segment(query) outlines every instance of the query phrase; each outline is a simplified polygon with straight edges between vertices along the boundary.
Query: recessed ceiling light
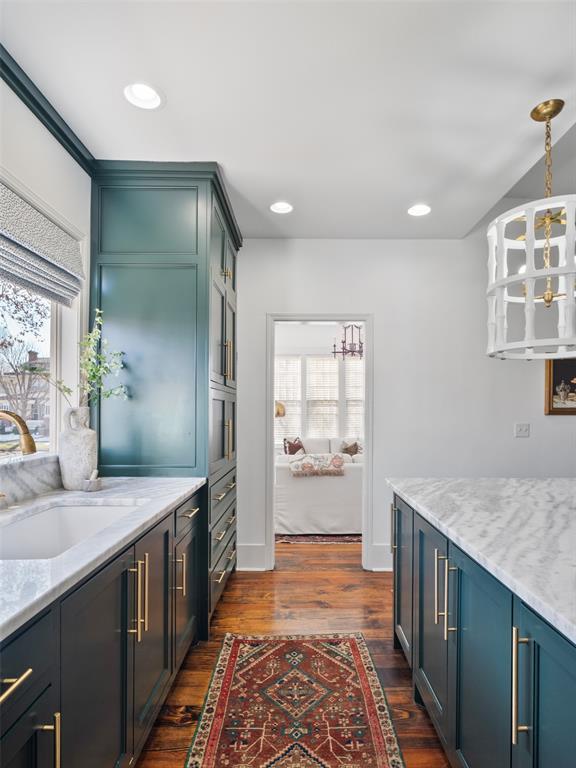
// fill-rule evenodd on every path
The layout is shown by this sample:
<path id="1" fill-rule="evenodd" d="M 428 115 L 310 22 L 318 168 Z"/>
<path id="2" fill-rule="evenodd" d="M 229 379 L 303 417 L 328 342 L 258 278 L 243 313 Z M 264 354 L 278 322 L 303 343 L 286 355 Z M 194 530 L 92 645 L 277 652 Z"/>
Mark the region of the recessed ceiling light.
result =
<path id="1" fill-rule="evenodd" d="M 162 98 L 157 90 L 145 83 L 134 83 L 127 85 L 124 89 L 124 97 L 133 105 L 140 108 L 149 110 L 158 108 L 162 102 Z"/>
<path id="2" fill-rule="evenodd" d="M 408 214 L 412 216 L 423 216 L 428 215 L 431 211 L 431 207 L 424 203 L 415 204 L 408 209 Z"/>
<path id="3" fill-rule="evenodd" d="M 289 202 L 283 201 L 277 201 L 270 205 L 270 210 L 277 214 L 287 214 L 293 212 L 293 206 Z"/>

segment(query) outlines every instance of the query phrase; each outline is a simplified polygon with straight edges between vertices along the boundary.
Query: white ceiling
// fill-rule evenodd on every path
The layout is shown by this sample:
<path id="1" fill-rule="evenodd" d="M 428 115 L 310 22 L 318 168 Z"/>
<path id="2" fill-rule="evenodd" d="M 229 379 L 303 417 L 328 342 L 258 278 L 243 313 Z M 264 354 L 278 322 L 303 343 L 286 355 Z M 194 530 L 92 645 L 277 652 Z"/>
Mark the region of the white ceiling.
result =
<path id="1" fill-rule="evenodd" d="M 576 122 L 576 2 L 243 2 L 172 2 L 32 1 L 1 2 L 2 42 L 97 158 L 112 159 L 217 160 L 223 168 L 241 228 L 245 237 L 462 237 L 529 170 L 542 154 L 542 128 L 528 119 L 531 107 L 545 98 L 563 97 L 568 105 L 553 124 L 556 139 Z M 124 84 L 139 80 L 150 82 L 166 94 L 167 104 L 155 113 L 137 110 L 122 99 Z M 415 219 L 405 215 L 410 204 L 424 199 L 434 208 L 431 216 Z M 279 218 L 267 208 L 276 198 L 292 201 L 295 213 Z"/>

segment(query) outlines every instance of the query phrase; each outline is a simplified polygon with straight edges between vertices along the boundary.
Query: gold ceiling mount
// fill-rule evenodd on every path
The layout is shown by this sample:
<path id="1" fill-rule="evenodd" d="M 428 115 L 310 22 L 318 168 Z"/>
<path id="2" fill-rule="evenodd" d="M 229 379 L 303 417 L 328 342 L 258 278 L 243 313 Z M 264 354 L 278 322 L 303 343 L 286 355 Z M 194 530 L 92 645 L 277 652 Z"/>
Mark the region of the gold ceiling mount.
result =
<path id="1" fill-rule="evenodd" d="M 541 122 L 545 122 L 554 118 L 561 112 L 565 104 L 564 100 L 560 99 L 551 99 L 540 103 L 532 109 L 530 116 L 534 121 Z"/>

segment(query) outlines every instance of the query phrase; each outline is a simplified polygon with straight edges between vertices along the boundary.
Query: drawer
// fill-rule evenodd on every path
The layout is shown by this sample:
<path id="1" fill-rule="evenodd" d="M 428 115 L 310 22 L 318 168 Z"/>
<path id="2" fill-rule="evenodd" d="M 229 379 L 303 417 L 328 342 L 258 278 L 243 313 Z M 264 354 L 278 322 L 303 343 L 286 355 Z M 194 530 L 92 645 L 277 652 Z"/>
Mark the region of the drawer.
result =
<path id="1" fill-rule="evenodd" d="M 226 586 L 228 580 L 236 565 L 236 536 L 234 535 L 228 544 L 217 565 L 211 573 L 210 578 L 210 613 L 213 612 Z"/>
<path id="2" fill-rule="evenodd" d="M 236 469 L 234 469 L 211 486 L 210 491 L 210 527 L 212 527 L 219 519 L 223 513 L 228 507 L 232 500 L 236 498 Z"/>
<path id="3" fill-rule="evenodd" d="M 202 499 L 199 491 L 175 510 L 174 525 L 176 539 L 178 540 L 190 530 L 193 519 L 197 518 L 201 510 Z"/>
<path id="4" fill-rule="evenodd" d="M 213 527 L 210 533 L 210 541 L 211 545 L 210 554 L 210 568 L 214 568 L 222 553 L 227 547 L 228 541 L 233 532 L 236 533 L 236 501 L 234 500 L 230 506 Z"/>
<path id="5" fill-rule="evenodd" d="M 12 640 L 0 650 L 0 716 L 1 730 L 5 731 L 24 710 L 28 708 L 36 696 L 57 678 L 55 666 L 56 660 L 57 630 L 54 610 L 39 619 L 31 626 Z"/>

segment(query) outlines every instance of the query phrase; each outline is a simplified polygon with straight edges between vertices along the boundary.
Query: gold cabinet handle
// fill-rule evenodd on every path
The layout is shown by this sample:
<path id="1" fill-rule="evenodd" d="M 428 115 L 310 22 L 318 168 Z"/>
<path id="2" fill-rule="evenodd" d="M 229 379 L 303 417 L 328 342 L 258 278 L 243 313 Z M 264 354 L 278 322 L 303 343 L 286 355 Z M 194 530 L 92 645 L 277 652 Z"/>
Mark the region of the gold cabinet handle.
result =
<path id="1" fill-rule="evenodd" d="M 216 535 L 215 537 L 216 541 L 220 542 L 221 541 L 224 539 L 226 532 L 226 530 L 225 530 Z"/>
<path id="2" fill-rule="evenodd" d="M 233 481 L 226 486 L 226 487 L 228 490 L 229 491 L 233 490 L 236 486 L 236 481 Z"/>
<path id="3" fill-rule="evenodd" d="M 397 547 L 395 542 L 396 536 L 395 523 L 396 509 L 394 503 L 390 503 L 390 551 L 393 555 Z"/>
<path id="4" fill-rule="evenodd" d="M 54 732 L 54 764 L 55 768 L 61 768 L 61 712 L 55 712 L 53 718 L 53 724 L 41 725 L 36 728 L 41 731 Z"/>
<path id="5" fill-rule="evenodd" d="M 232 432 L 233 428 L 233 424 L 232 419 L 229 419 L 227 423 L 228 423 L 228 432 L 227 455 L 227 460 L 231 462 L 232 454 L 233 436 Z"/>
<path id="6" fill-rule="evenodd" d="M 231 340 L 226 341 L 227 347 L 227 352 L 229 360 L 227 367 L 228 369 L 227 378 L 233 379 L 234 366 L 233 345 L 233 341 Z"/>
<path id="7" fill-rule="evenodd" d="M 227 492 L 224 492 L 213 497 L 213 500 L 217 502 L 219 502 L 223 500 L 227 494 Z"/>
<path id="8" fill-rule="evenodd" d="M 145 561 L 137 560 L 136 567 L 128 569 L 130 573 L 136 573 L 137 579 L 136 592 L 137 590 L 137 600 L 136 617 L 134 621 L 137 628 L 128 630 L 129 634 L 136 634 L 136 639 L 139 644 L 142 640 L 142 626 L 144 623 L 144 619 L 142 615 L 143 611 L 143 597 L 142 593 L 143 589 L 143 577 L 142 572 Z"/>
<path id="9" fill-rule="evenodd" d="M 236 555 L 236 550 L 235 548 L 227 558 L 228 562 L 229 561 L 233 560 Z"/>
<path id="10" fill-rule="evenodd" d="M 186 518 L 190 520 L 193 519 L 200 510 L 200 507 L 196 507 L 198 508 L 193 508 L 190 512 L 184 513 L 182 513 L 181 517 Z"/>
<path id="11" fill-rule="evenodd" d="M 225 569 L 224 571 L 222 571 L 219 578 L 218 579 L 214 579 L 215 583 L 219 584 L 222 583 L 223 580 L 227 572 Z"/>
<path id="12" fill-rule="evenodd" d="M 175 588 L 179 591 L 182 591 L 182 596 L 186 597 L 187 568 L 187 559 L 186 552 L 182 552 L 182 558 L 176 559 L 176 563 L 182 564 L 182 586 Z"/>
<path id="13" fill-rule="evenodd" d="M 516 746 L 518 742 L 518 733 L 531 731 L 528 725 L 518 725 L 519 713 L 519 672 L 518 657 L 520 644 L 529 644 L 531 639 L 519 636 L 519 628 L 513 625 L 512 632 L 512 713 L 511 717 L 512 721 L 512 745 Z"/>
<path id="14" fill-rule="evenodd" d="M 227 523 L 228 528 L 234 523 L 236 519 L 236 515 L 235 514 L 228 518 Z"/>
<path id="15" fill-rule="evenodd" d="M 144 564 L 144 631 L 147 632 L 149 631 L 149 576 L 150 562 L 149 553 L 145 553 Z"/>
<path id="16" fill-rule="evenodd" d="M 0 696 L 0 704 L 7 700 L 16 690 L 21 685 L 28 679 L 33 672 L 33 668 L 28 668 L 19 678 L 0 678 L 0 684 L 9 686 Z"/>
<path id="17" fill-rule="evenodd" d="M 435 547 L 434 552 L 434 621 L 435 625 L 439 625 L 439 617 L 444 616 L 444 612 L 439 612 L 439 560 L 446 560 L 446 556 L 439 554 L 439 550 Z"/>
<path id="18" fill-rule="evenodd" d="M 225 340 L 222 345 L 225 350 L 225 358 L 224 375 L 225 379 L 230 377 L 229 366 L 229 340 Z"/>
<path id="19" fill-rule="evenodd" d="M 445 557 L 444 562 L 444 611 L 438 614 L 444 617 L 444 640 L 447 641 L 450 632 L 456 632 L 458 628 L 449 626 L 449 573 L 459 570 L 456 567 L 450 566 L 448 557 Z"/>

